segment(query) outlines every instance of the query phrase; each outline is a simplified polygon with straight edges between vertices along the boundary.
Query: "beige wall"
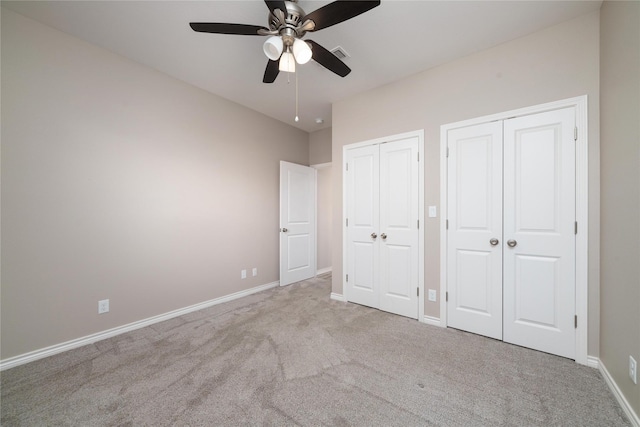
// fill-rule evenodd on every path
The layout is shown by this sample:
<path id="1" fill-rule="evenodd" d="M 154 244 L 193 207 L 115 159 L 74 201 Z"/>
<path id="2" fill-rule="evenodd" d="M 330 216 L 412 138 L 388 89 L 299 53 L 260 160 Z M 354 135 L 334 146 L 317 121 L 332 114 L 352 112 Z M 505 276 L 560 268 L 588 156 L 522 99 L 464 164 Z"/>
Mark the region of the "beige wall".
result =
<path id="1" fill-rule="evenodd" d="M 330 164 L 332 160 L 331 155 L 332 148 L 331 137 L 331 128 L 327 128 L 309 133 L 309 165 L 319 165 L 317 179 L 317 270 L 323 270 L 332 267 L 332 173 Z"/>
<path id="2" fill-rule="evenodd" d="M 279 160 L 308 164 L 308 134 L 289 126 L 3 9 L 2 14 L 2 162 L 1 166 L 2 216 L 2 245 L 1 358 L 4 359 L 278 280 L 278 228 Z M 111 313 L 97 315 L 97 300 L 110 298 Z M 260 275 L 240 281 L 240 270 L 257 267 Z"/>
<path id="3" fill-rule="evenodd" d="M 330 127 L 329 127 L 309 134 L 309 164 L 312 165 L 328 163 L 332 161 L 332 148 L 331 137 L 332 131 Z"/>
<path id="4" fill-rule="evenodd" d="M 317 270 L 323 270 L 332 267 L 332 243 L 331 239 L 332 221 L 332 166 L 322 167 L 317 169 Z"/>
<path id="5" fill-rule="evenodd" d="M 599 110 L 599 11 L 423 72 L 399 81 L 338 102 L 333 105 L 332 132 L 334 165 L 341 165 L 343 145 L 420 129 L 425 129 L 425 206 L 440 204 L 439 162 L 440 126 L 448 123 L 587 94 L 589 101 L 590 215 L 589 354 L 598 355 L 598 273 L 599 186 L 598 182 Z M 342 293 L 342 223 L 336 219 L 342 218 L 342 169 L 335 166 L 333 180 L 334 221 L 333 236 L 333 292 Z M 427 218 L 425 234 L 425 289 L 439 289 L 439 218 Z M 439 317 L 439 303 L 425 301 L 425 315 Z"/>
<path id="6" fill-rule="evenodd" d="M 628 363 L 630 354 L 640 364 L 640 2 L 613 2 L 605 1 L 601 9 L 601 195 L 601 306 L 600 359 L 605 366 L 636 413 L 640 415 L 640 385 L 634 385 L 628 376 Z"/>

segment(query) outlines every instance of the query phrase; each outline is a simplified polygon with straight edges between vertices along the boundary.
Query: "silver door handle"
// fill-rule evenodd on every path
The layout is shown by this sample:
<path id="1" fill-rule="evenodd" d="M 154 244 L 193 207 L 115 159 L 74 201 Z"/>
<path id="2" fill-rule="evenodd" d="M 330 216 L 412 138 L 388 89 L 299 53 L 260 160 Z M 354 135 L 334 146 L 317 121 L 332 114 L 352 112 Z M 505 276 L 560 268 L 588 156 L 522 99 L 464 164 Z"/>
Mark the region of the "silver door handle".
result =
<path id="1" fill-rule="evenodd" d="M 288 229 L 286 228 L 282 228 L 281 231 L 286 233 L 287 231 L 288 233 Z"/>
<path id="2" fill-rule="evenodd" d="M 507 241 L 507 245 L 512 248 L 516 246 L 517 245 L 517 241 L 512 239 L 511 239 Z"/>
<path id="3" fill-rule="evenodd" d="M 493 246 L 495 246 L 499 244 L 499 240 L 497 238 L 494 238 L 490 239 L 490 244 Z"/>
<path id="4" fill-rule="evenodd" d="M 384 233 L 383 234 L 382 232 L 381 237 L 384 241 L 387 237 L 388 236 Z"/>
<path id="5" fill-rule="evenodd" d="M 377 234 L 374 232 L 375 233 L 371 233 L 371 237 L 372 239 L 376 239 L 377 238 Z"/>

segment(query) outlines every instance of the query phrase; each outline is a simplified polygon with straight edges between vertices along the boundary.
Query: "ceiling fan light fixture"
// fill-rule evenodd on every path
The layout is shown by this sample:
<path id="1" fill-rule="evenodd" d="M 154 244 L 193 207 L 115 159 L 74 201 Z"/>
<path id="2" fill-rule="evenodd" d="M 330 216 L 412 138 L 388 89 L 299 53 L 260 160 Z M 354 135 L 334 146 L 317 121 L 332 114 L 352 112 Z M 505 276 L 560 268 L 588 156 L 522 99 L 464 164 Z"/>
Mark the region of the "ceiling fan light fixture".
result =
<path id="1" fill-rule="evenodd" d="M 311 49 L 308 44 L 304 41 L 300 39 L 296 39 L 293 44 L 293 52 L 295 59 L 298 64 L 306 64 L 312 58 L 312 53 Z"/>
<path id="2" fill-rule="evenodd" d="M 291 52 L 287 51 L 283 52 L 280 58 L 279 65 L 279 70 L 281 71 L 288 72 L 292 73 L 295 72 L 295 61 L 294 56 Z"/>
<path id="3" fill-rule="evenodd" d="M 263 46 L 264 53 L 269 59 L 274 61 L 279 59 L 283 51 L 283 42 L 281 37 L 277 36 L 270 36 L 265 42 Z"/>

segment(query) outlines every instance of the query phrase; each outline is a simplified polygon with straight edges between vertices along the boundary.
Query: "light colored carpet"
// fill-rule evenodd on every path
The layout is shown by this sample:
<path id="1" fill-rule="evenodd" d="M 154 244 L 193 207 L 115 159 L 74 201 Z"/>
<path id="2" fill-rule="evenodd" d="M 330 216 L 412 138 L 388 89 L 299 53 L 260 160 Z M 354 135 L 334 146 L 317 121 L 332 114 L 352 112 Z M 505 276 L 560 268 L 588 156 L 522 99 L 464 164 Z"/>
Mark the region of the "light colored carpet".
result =
<path id="1" fill-rule="evenodd" d="M 281 288 L 277 288 L 200 311 L 2 372 L 1 381 L 1 422 L 3 426 L 133 426 L 338 425 L 379 426 L 621 426 L 629 424 L 598 371 L 569 360 L 455 330 L 438 328 L 361 306 L 329 300 L 330 278 L 326 276 Z"/>

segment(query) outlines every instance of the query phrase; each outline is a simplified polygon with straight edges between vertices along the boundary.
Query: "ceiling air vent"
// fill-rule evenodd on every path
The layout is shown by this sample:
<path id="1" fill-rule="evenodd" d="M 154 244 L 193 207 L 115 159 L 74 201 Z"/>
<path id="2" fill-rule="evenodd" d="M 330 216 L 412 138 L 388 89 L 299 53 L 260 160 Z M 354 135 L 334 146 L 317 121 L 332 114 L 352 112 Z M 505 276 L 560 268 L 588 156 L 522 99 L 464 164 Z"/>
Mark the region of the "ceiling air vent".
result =
<path id="1" fill-rule="evenodd" d="M 348 58 L 351 56 L 340 46 L 338 46 L 330 50 L 331 53 L 339 59 L 344 60 L 342 59 Z"/>

